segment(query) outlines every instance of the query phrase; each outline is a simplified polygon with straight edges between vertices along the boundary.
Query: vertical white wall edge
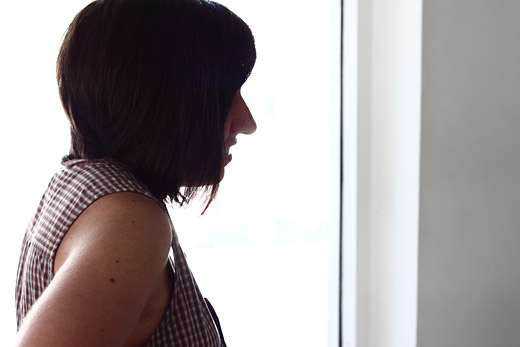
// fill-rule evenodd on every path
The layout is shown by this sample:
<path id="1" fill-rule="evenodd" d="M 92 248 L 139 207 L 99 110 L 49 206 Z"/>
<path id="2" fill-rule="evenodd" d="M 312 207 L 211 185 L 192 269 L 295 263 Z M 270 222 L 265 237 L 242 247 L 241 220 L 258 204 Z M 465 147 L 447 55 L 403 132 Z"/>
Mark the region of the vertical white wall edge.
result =
<path id="1" fill-rule="evenodd" d="M 357 0 L 343 0 L 343 89 L 342 93 L 343 103 L 343 205 L 343 217 L 343 243 L 342 247 L 343 261 L 343 281 L 342 285 L 343 291 L 342 312 L 342 345 L 348 347 L 354 347 L 356 339 L 356 273 L 357 237 L 356 233 L 357 217 L 356 201 L 357 191 L 357 110 L 358 106 L 357 69 L 358 62 L 357 57 L 358 31 Z"/>
<path id="2" fill-rule="evenodd" d="M 421 96 L 422 0 L 344 0 L 344 73 L 343 114 L 344 150 L 343 269 L 343 346 L 372 347 L 411 347 L 416 345 L 419 186 Z"/>

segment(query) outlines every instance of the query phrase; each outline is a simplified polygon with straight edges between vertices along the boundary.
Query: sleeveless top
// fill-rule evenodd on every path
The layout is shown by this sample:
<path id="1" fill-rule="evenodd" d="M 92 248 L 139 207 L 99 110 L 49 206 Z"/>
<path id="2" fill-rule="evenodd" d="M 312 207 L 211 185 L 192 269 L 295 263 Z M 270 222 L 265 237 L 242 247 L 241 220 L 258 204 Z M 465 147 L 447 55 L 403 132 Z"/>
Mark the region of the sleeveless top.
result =
<path id="1" fill-rule="evenodd" d="M 17 274 L 15 295 L 18 330 L 27 313 L 52 280 L 54 275 L 54 261 L 58 247 L 72 224 L 81 213 L 91 204 L 98 199 L 109 194 L 120 192 L 135 192 L 146 196 L 154 200 L 167 212 L 165 204 L 155 198 L 144 184 L 132 174 L 130 169 L 124 165 L 109 159 L 93 160 L 69 160 L 66 156 L 62 162 L 62 167 L 53 177 L 25 233 Z M 220 347 L 225 345 L 218 319 L 211 305 L 201 294 L 187 263 L 170 219 L 172 234 L 173 265 L 169 262 L 173 266 L 174 280 L 173 292 L 169 306 L 145 347 L 164 346 Z"/>

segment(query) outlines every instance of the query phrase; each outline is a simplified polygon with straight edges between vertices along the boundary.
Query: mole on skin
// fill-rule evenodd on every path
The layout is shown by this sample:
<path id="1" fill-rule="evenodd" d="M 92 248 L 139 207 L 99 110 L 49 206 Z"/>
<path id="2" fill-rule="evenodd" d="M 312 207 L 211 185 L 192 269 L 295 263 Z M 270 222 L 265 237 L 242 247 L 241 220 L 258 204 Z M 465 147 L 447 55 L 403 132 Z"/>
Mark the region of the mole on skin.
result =
<path id="1" fill-rule="evenodd" d="M 110 280 L 113 284 L 115 281 L 115 279 L 111 278 Z"/>

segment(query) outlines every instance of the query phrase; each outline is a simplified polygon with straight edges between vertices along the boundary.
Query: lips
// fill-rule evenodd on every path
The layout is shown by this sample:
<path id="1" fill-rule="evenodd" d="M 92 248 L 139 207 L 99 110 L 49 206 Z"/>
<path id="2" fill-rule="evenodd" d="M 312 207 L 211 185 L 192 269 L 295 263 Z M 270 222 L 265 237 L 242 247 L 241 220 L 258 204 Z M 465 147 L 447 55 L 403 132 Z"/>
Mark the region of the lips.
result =
<path id="1" fill-rule="evenodd" d="M 232 154 L 230 153 L 231 147 L 237 143 L 237 140 L 235 139 L 229 143 L 226 147 L 227 150 L 226 151 L 224 155 L 224 166 L 226 166 L 232 159 Z"/>
<path id="2" fill-rule="evenodd" d="M 231 153 L 227 153 L 225 156 L 224 161 L 224 166 L 226 166 L 232 159 L 232 155 Z"/>

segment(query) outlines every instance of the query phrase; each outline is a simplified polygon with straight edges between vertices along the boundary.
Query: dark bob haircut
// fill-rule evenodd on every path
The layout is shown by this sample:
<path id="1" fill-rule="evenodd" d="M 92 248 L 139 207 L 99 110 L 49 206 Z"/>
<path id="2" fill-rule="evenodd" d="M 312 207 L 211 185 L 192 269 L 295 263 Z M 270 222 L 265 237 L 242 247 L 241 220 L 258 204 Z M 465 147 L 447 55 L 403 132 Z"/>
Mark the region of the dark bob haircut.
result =
<path id="1" fill-rule="evenodd" d="M 202 189 L 207 193 L 208 205 L 215 196 L 221 176 L 224 149 L 223 138 L 224 123 L 234 95 L 250 75 L 256 59 L 254 39 L 248 26 L 237 16 L 223 5 L 206 0 L 96 0 L 76 15 L 64 37 L 57 61 L 57 78 L 61 100 L 71 126 L 71 144 L 70 157 L 87 159 L 112 158 L 128 165 L 158 199 L 186 203 Z"/>

